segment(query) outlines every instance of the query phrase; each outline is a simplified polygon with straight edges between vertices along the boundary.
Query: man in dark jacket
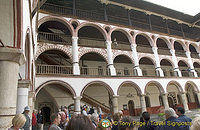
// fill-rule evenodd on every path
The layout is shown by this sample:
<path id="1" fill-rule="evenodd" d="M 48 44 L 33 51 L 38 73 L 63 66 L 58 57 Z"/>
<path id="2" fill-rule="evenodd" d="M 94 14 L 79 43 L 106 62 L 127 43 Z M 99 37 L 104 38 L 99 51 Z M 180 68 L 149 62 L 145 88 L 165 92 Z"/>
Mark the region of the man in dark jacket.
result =
<path id="1" fill-rule="evenodd" d="M 185 125 L 184 126 L 186 130 L 189 130 L 190 124 L 191 126 L 192 119 L 188 117 L 185 115 L 184 115 L 185 113 L 185 109 L 182 107 L 178 107 L 177 110 L 177 115 L 179 116 L 178 119 L 179 120 L 182 122 L 184 122 Z"/>
<path id="2" fill-rule="evenodd" d="M 42 110 L 39 110 L 37 116 L 38 130 L 43 130 L 43 117 L 41 111 Z"/>
<path id="3" fill-rule="evenodd" d="M 141 126 L 137 129 L 140 130 L 158 130 L 158 127 L 156 126 L 154 121 L 150 121 L 150 114 L 147 112 L 143 112 L 142 114 L 142 118 L 139 120 L 145 122 L 144 124 L 146 124 Z"/>

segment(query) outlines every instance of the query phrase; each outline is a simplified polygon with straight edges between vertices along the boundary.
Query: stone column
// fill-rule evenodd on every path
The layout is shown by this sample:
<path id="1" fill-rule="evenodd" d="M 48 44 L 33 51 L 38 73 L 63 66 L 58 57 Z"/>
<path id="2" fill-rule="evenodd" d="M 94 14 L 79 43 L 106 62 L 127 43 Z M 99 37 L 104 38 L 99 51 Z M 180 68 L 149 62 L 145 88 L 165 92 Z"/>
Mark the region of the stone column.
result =
<path id="1" fill-rule="evenodd" d="M 186 94 L 185 93 L 181 93 L 182 102 L 184 107 L 185 111 L 188 111 L 189 110 L 187 102 Z"/>
<path id="2" fill-rule="evenodd" d="M 159 48 L 155 47 L 152 47 L 152 51 L 153 51 L 156 63 L 156 67 L 154 68 L 156 68 L 156 72 L 157 76 L 164 77 L 164 75 L 163 71 L 160 66 L 160 63 L 158 54 L 157 49 Z"/>
<path id="3" fill-rule="evenodd" d="M 171 49 L 170 50 L 171 55 L 172 53 L 172 58 L 174 65 L 174 70 L 175 76 L 182 77 L 182 74 L 180 70 L 179 69 L 177 59 L 175 55 L 175 50 Z"/>
<path id="4" fill-rule="evenodd" d="M 113 110 L 114 114 L 119 112 L 118 107 L 118 95 L 113 95 L 112 104 L 113 102 Z"/>
<path id="5" fill-rule="evenodd" d="M 167 97 L 168 93 L 164 93 L 160 96 L 162 96 L 162 98 L 164 106 L 165 109 L 169 109 L 169 106 Z"/>
<path id="6" fill-rule="evenodd" d="M 114 66 L 113 63 L 113 55 L 111 47 L 111 43 L 113 42 L 109 41 L 106 41 L 107 50 L 108 62 L 108 67 L 110 74 L 110 75 L 115 76 L 116 75 L 116 71 Z"/>
<path id="7" fill-rule="evenodd" d="M 72 53 L 73 67 L 73 74 L 76 75 L 80 75 L 80 70 L 78 56 L 78 37 L 72 37 Z"/>
<path id="8" fill-rule="evenodd" d="M 80 101 L 82 97 L 74 97 L 74 113 L 79 114 L 81 113 L 80 102 Z"/>
<path id="9" fill-rule="evenodd" d="M 30 82 L 29 80 L 20 80 L 22 81 L 18 81 L 17 97 L 17 104 L 16 113 L 18 114 L 23 112 L 25 107 L 28 106 L 28 94 Z"/>
<path id="10" fill-rule="evenodd" d="M 142 70 L 140 69 L 139 64 L 138 56 L 136 46 L 137 48 L 137 44 L 131 44 L 131 48 L 134 61 L 134 71 L 136 76 L 140 76 L 144 75 L 142 74 Z"/>
<path id="11" fill-rule="evenodd" d="M 30 112 L 29 113 L 32 118 L 32 114 L 34 107 L 34 102 L 33 102 L 35 95 L 34 97 L 34 92 L 33 91 L 29 91 L 28 100 L 28 105 L 30 108 Z"/>
<path id="12" fill-rule="evenodd" d="M 140 101 L 142 112 L 142 113 L 146 111 L 147 111 L 146 108 L 145 95 L 140 95 Z"/>
<path id="13" fill-rule="evenodd" d="M 19 65 L 22 65 L 24 62 L 24 56 L 18 49 L 2 47 L 1 49 L 0 47 L 0 129 L 7 129 L 11 126 L 12 122 L 11 124 L 12 119 L 16 113 L 17 94 L 18 78 L 19 69 Z"/>
<path id="14" fill-rule="evenodd" d="M 191 52 L 187 51 L 186 52 L 186 56 L 187 56 L 190 69 L 190 72 L 194 74 L 193 75 L 194 77 L 198 77 L 197 73 L 194 69 L 193 63 L 191 57 Z"/>

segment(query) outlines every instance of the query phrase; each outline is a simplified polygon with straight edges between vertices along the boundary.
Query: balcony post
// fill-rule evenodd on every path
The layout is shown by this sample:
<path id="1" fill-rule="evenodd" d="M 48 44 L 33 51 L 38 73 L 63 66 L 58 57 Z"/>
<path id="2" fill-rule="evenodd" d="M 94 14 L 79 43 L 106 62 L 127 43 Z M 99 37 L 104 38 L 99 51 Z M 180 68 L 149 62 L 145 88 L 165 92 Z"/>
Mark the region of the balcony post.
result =
<path id="1" fill-rule="evenodd" d="M 156 72 L 157 76 L 164 77 L 164 75 L 163 71 L 160 66 L 160 63 L 158 54 L 157 49 L 159 48 L 155 47 L 152 47 L 152 51 L 153 51 L 156 63 Z"/>
<path id="2" fill-rule="evenodd" d="M 80 70 L 78 58 L 78 37 L 72 37 L 72 53 L 73 67 L 73 74 L 76 75 L 80 75 Z"/>
<path id="3" fill-rule="evenodd" d="M 113 95 L 112 104 L 113 102 L 112 106 L 113 104 L 113 110 L 114 114 L 117 113 L 118 113 L 118 95 Z"/>
<path id="4" fill-rule="evenodd" d="M 168 93 L 164 93 L 160 96 L 162 96 L 162 98 L 164 106 L 165 109 L 169 109 L 169 106 L 167 97 Z"/>
<path id="5" fill-rule="evenodd" d="M 181 94 L 182 101 L 185 111 L 189 111 L 187 100 L 186 95 L 184 92 L 182 93 Z"/>
<path id="6" fill-rule="evenodd" d="M 193 75 L 194 77 L 198 77 L 197 73 L 194 69 L 194 68 L 191 57 L 191 52 L 187 51 L 186 50 L 186 55 L 188 59 L 188 61 L 190 68 L 190 72 L 194 74 Z"/>
<path id="7" fill-rule="evenodd" d="M 74 97 L 74 112 L 77 114 L 81 114 L 80 101 L 82 97 Z"/>
<path id="8" fill-rule="evenodd" d="M 134 61 L 134 72 L 135 72 L 137 76 L 142 76 L 142 71 L 139 66 L 139 62 L 138 58 L 137 49 L 136 51 L 137 44 L 133 43 L 132 42 L 131 47 L 132 53 Z"/>
<path id="9" fill-rule="evenodd" d="M 106 41 L 107 50 L 108 64 L 108 68 L 110 72 L 110 75 L 115 76 L 116 75 L 116 71 L 114 66 L 113 63 L 113 57 L 112 59 L 113 55 L 111 47 L 111 43 L 113 42 L 109 41 Z"/>
<path id="10" fill-rule="evenodd" d="M 143 94 L 141 95 L 140 96 L 140 106 L 141 104 L 142 113 L 146 111 L 147 111 L 146 108 L 145 95 Z"/>
<path id="11" fill-rule="evenodd" d="M 170 49 L 170 53 L 172 54 L 172 58 L 174 65 L 174 70 L 175 76 L 182 77 L 181 71 L 179 69 L 177 59 L 175 55 L 175 50 L 174 49 Z"/>

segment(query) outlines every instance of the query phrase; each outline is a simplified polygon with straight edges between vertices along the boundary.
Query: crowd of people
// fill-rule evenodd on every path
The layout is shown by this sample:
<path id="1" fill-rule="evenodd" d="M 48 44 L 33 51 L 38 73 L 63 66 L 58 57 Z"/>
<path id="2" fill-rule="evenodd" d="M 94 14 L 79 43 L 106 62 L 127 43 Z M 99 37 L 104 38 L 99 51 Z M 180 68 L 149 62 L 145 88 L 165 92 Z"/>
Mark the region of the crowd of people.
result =
<path id="1" fill-rule="evenodd" d="M 165 116 L 165 121 L 154 121 L 150 119 L 150 114 L 147 112 L 143 112 L 141 115 L 140 121 L 136 121 L 133 116 L 125 116 L 122 111 L 118 111 L 120 112 L 113 114 L 103 114 L 101 110 L 97 111 L 98 110 L 93 108 L 89 109 L 88 110 L 87 106 L 83 106 L 80 114 L 74 113 L 71 117 L 68 112 L 67 108 L 63 108 L 60 112 L 51 114 L 51 124 L 48 129 L 49 130 L 138 130 L 180 130 L 200 130 L 200 117 L 197 117 L 193 119 L 193 120 L 186 116 L 184 108 L 180 107 L 177 108 L 176 111 L 172 108 L 166 109 L 164 110 Z M 21 128 L 25 130 L 30 130 L 31 126 L 32 123 L 32 130 L 43 130 L 43 118 L 40 110 L 38 113 L 34 110 L 32 114 L 32 122 L 29 115 L 30 108 L 29 107 L 25 107 L 24 111 L 22 114 L 18 114 L 13 118 L 12 122 L 13 126 L 8 130 L 18 130 Z"/>

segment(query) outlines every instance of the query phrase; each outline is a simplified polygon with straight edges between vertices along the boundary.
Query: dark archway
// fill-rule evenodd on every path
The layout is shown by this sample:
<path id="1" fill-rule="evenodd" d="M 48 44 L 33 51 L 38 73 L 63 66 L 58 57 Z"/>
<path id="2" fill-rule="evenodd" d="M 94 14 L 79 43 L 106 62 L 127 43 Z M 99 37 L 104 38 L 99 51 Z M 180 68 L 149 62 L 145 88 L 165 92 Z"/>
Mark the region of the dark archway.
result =
<path id="1" fill-rule="evenodd" d="M 116 74 L 120 76 L 133 76 L 134 74 L 133 67 L 134 65 L 131 60 L 130 57 L 129 57 L 125 55 L 120 55 L 116 56 L 113 62 L 114 64 L 115 70 L 116 68 Z"/>
<path id="2" fill-rule="evenodd" d="M 181 60 L 178 62 L 178 65 L 183 77 L 187 77 L 191 76 L 189 67 L 188 67 L 187 63 Z"/>
<path id="3" fill-rule="evenodd" d="M 193 63 L 194 68 L 197 73 L 198 77 L 200 77 L 200 64 L 196 62 Z"/>
<path id="4" fill-rule="evenodd" d="M 198 52 L 197 52 L 195 47 L 191 44 L 189 45 L 189 49 L 191 53 L 191 57 L 194 58 L 199 58 Z"/>
<path id="5" fill-rule="evenodd" d="M 85 26 L 81 28 L 81 30 L 80 28 L 78 32 L 79 42 L 79 46 L 93 47 L 98 48 L 106 48 L 105 39 L 103 35 L 100 30 L 99 30 L 96 28 L 92 26 Z"/>
<path id="6" fill-rule="evenodd" d="M 163 71 L 165 77 L 170 77 L 175 76 L 174 73 L 174 69 L 170 61 L 166 59 L 162 59 L 160 63 L 161 67 L 161 68 Z"/>
<path id="7" fill-rule="evenodd" d="M 128 107 L 130 116 L 134 116 L 135 115 L 134 106 L 134 101 L 133 100 L 129 100 L 128 103 Z"/>
<path id="8" fill-rule="evenodd" d="M 47 107 L 42 107 L 41 111 L 43 118 L 43 123 L 46 124 L 51 124 L 50 115 L 51 117 L 51 108 Z"/>
<path id="9" fill-rule="evenodd" d="M 107 68 L 107 64 L 105 58 L 99 54 L 94 52 L 90 52 L 85 54 L 80 58 L 79 64 L 81 69 L 81 74 L 84 75 L 98 75 L 96 76 L 100 75 L 98 76 L 108 75 Z"/>
<path id="10" fill-rule="evenodd" d="M 156 42 L 158 49 L 158 54 L 163 55 L 171 55 L 170 50 L 167 45 L 167 44 L 163 39 L 159 38 L 158 38 Z"/>
<path id="11" fill-rule="evenodd" d="M 176 56 L 185 57 L 186 57 L 186 56 L 183 46 L 181 45 L 182 44 L 176 41 L 174 43 L 174 47 Z"/>
<path id="12" fill-rule="evenodd" d="M 139 61 L 140 68 L 142 69 L 143 76 L 156 76 L 156 72 L 155 69 L 154 64 L 151 59 L 146 57 L 142 57 Z"/>
<path id="13" fill-rule="evenodd" d="M 174 108 L 175 106 L 174 102 L 172 97 L 168 97 L 168 103 L 170 108 Z"/>
<path id="14" fill-rule="evenodd" d="M 152 48 L 150 42 L 149 41 L 145 36 L 141 35 L 137 35 L 136 37 L 137 51 L 138 52 L 145 53 L 149 53 L 153 54 Z"/>
<path id="15" fill-rule="evenodd" d="M 151 107 L 150 99 L 149 96 L 145 96 L 145 99 L 146 107 Z"/>

